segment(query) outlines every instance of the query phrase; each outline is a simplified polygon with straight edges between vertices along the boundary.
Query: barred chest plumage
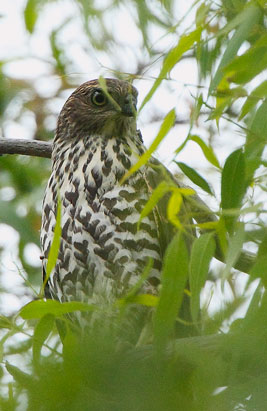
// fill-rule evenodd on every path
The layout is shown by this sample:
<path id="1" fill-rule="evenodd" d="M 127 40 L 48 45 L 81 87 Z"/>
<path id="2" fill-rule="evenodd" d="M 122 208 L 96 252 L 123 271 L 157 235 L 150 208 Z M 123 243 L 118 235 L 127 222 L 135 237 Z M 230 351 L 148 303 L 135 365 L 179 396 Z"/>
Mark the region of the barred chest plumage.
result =
<path id="1" fill-rule="evenodd" d="M 44 254 L 44 267 L 47 260 L 48 252 L 52 242 L 56 216 L 57 193 L 60 193 L 62 205 L 62 215 L 61 219 L 62 233 L 60 250 L 57 263 L 49 279 L 49 290 L 53 298 L 65 301 L 76 299 L 83 301 L 114 298 L 123 295 L 139 278 L 150 257 L 154 262 L 149 277 L 144 286 L 143 292 L 156 293 L 161 266 L 161 255 L 156 221 L 153 213 L 143 219 L 138 231 L 137 224 L 142 209 L 151 194 L 147 178 L 148 170 L 144 167 L 132 176 L 121 186 L 120 181 L 125 172 L 135 163 L 144 150 L 141 143 L 135 144 L 139 136 L 127 139 L 115 138 L 106 138 L 96 135 L 58 144 L 54 149 L 52 173 L 48 183 L 44 200 L 41 236 L 41 244 Z"/>

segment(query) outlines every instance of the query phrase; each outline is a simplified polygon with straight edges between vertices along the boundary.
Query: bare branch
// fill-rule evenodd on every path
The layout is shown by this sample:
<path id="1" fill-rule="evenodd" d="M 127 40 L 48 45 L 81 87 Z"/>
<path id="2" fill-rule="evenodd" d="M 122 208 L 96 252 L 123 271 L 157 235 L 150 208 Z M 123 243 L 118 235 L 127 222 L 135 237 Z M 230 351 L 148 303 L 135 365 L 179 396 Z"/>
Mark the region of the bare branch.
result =
<path id="1" fill-rule="evenodd" d="M 36 141 L 25 139 L 0 139 L 0 154 L 18 154 L 32 156 L 42 157 L 47 158 L 51 158 L 52 148 L 52 144 L 48 142 Z"/>

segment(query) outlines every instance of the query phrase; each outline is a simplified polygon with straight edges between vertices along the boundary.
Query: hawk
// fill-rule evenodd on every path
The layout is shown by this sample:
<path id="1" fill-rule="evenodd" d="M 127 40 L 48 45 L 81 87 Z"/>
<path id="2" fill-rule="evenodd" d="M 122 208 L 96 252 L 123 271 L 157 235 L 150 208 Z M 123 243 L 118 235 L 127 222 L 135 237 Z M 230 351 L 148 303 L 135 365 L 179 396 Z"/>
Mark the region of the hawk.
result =
<path id="1" fill-rule="evenodd" d="M 41 246 L 43 253 L 43 270 L 45 274 L 48 255 L 53 238 L 57 212 L 58 194 L 61 201 L 61 225 L 62 229 L 59 255 L 46 287 L 47 295 L 62 302 L 76 300 L 87 302 L 93 301 L 110 300 L 124 295 L 138 280 L 149 260 L 153 259 L 153 265 L 141 291 L 157 295 L 165 247 L 173 234 L 173 229 L 164 217 L 160 206 L 143 219 L 138 229 L 137 225 L 142 209 L 149 199 L 152 191 L 163 178 L 167 170 L 154 159 L 134 173 L 121 185 L 121 179 L 145 151 L 141 134 L 136 125 L 137 90 L 129 82 L 107 78 L 103 89 L 98 80 L 87 81 L 76 89 L 65 103 L 58 119 L 52 154 L 52 172 L 46 190 L 43 205 L 41 237 Z"/>

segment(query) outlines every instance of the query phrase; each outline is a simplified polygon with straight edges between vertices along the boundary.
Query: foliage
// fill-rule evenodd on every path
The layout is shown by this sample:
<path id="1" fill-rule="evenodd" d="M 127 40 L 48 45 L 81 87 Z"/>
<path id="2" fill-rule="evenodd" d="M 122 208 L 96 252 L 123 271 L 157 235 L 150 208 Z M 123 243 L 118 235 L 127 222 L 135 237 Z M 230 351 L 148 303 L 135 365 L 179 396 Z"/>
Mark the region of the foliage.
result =
<path id="1" fill-rule="evenodd" d="M 266 162 L 263 157 L 267 134 L 267 88 L 264 73 L 267 67 L 266 26 L 266 6 L 264 0 L 245 0 L 195 1 L 189 11 L 189 21 L 183 16 L 178 19 L 175 1 L 110 1 L 107 8 L 85 0 L 70 1 L 76 13 L 48 32 L 50 52 L 48 78 L 57 78 L 57 86 L 48 98 L 34 81 L 12 76 L 8 69 L 11 59 L 3 59 L 0 68 L 0 108 L 3 138 L 10 124 L 23 124 L 26 115 L 31 115 L 35 124 L 30 131 L 32 139 L 46 140 L 52 137 L 56 113 L 48 102 L 62 98 L 62 93 L 80 83 L 80 79 L 70 75 L 78 69 L 63 39 L 69 24 L 76 19 L 83 32 L 86 50 L 109 58 L 111 75 L 134 79 L 148 78 L 151 84 L 140 105 L 140 116 L 165 85 L 176 83 L 175 70 L 183 59 L 191 59 L 198 67 L 198 82 L 192 94 L 187 136 L 182 142 L 178 141 L 174 159 L 193 187 L 202 189 L 209 201 L 216 205 L 217 222 L 204 222 L 189 227 L 176 216 L 184 199 L 188 214 L 197 221 L 199 216 L 190 209 L 191 189 L 175 187 L 167 180 L 156 188 L 139 219 L 150 213 L 163 196 L 170 196 L 166 213 L 176 232 L 165 253 L 160 296 L 139 295 L 135 288 L 124 299 L 109 306 L 92 306 L 76 302 L 61 304 L 55 301 L 34 300 L 12 316 L 0 316 L 0 355 L 2 360 L 0 408 L 4 410 L 23 409 L 154 410 L 264 410 L 266 402 L 267 365 L 266 360 L 266 331 L 267 305 L 266 290 L 267 260 L 266 209 L 263 202 L 266 191 Z M 50 166 L 48 160 L 4 155 L 0 160 L 1 173 L 0 190 L 0 222 L 15 229 L 19 236 L 17 261 L 23 272 L 23 278 L 35 287 L 41 283 L 40 268 L 24 256 L 28 244 L 39 244 L 39 237 L 41 201 Z M 119 41 L 110 23 L 125 6 L 141 36 L 141 45 L 135 53 L 135 63 L 130 71 L 122 56 L 128 46 Z M 28 0 L 22 16 L 28 36 L 33 39 L 44 14 L 51 7 L 62 7 L 62 2 Z M 219 197 L 209 174 L 200 173 L 176 158 L 192 143 L 197 145 L 209 168 L 220 176 L 220 192 Z M 249 270 L 249 279 L 241 292 L 238 288 L 240 276 L 233 268 L 244 246 L 257 250 L 254 265 Z M 175 128 L 175 107 L 162 113 L 162 123 L 159 133 L 138 166 L 146 162 L 171 128 Z M 203 298 L 203 289 L 208 286 L 231 290 L 231 298 L 211 311 L 208 298 Z M 225 161 L 216 154 L 218 132 L 231 135 L 234 142 L 238 129 L 243 143 L 232 147 Z M 77 312 L 95 319 L 82 338 L 74 323 L 68 319 Z M 219 244 L 226 262 L 223 268 L 210 264 Z M 2 293 L 17 294 L 14 290 L 8 290 L 4 281 L 7 271 L 1 264 Z M 187 299 L 191 320 L 182 311 L 176 316 L 183 299 Z M 166 41 L 157 45 L 153 33 L 158 29 Z M 193 241 L 188 232 L 196 230 L 199 234 L 188 253 L 188 243 Z M 141 279 L 146 279 L 149 264 Z M 58 253 L 55 239 L 54 256 Z M 242 308 L 242 319 L 238 314 Z"/>

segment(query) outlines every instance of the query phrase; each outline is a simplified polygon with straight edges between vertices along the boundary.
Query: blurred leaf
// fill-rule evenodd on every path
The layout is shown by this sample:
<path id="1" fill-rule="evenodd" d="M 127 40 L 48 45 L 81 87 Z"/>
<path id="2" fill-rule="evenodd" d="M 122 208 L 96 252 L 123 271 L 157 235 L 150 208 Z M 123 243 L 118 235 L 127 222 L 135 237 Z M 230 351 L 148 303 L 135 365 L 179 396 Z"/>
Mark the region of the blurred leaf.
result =
<path id="1" fill-rule="evenodd" d="M 261 227 L 263 228 L 256 234 L 261 234 L 261 242 L 259 246 L 257 256 L 258 258 L 267 255 L 267 227 L 265 226 Z"/>
<path id="2" fill-rule="evenodd" d="M 167 205 L 167 217 L 170 222 L 179 229 L 182 229 L 182 225 L 178 216 L 179 213 L 181 208 L 183 199 L 182 196 L 178 188 L 178 190 L 173 190 L 173 191 Z"/>
<path id="3" fill-rule="evenodd" d="M 249 273 L 253 278 L 261 278 L 265 287 L 267 286 L 267 255 L 263 255 L 259 257 L 258 257 L 255 263 L 251 269 Z"/>
<path id="4" fill-rule="evenodd" d="M 158 297 L 150 294 L 139 294 L 131 298 L 130 302 L 150 307 L 154 307 L 157 306 L 159 299 Z"/>
<path id="5" fill-rule="evenodd" d="M 56 316 L 62 316 L 62 315 L 76 311 L 83 311 L 87 312 L 96 309 L 96 306 L 77 301 L 60 303 L 59 301 L 53 300 L 46 300 L 48 301 L 40 300 L 35 301 L 31 302 L 24 306 L 20 311 L 20 316 L 24 319 L 36 319 L 41 318 L 46 315 L 49 314 Z"/>
<path id="6" fill-rule="evenodd" d="M 17 344 L 12 345 L 8 345 L 6 348 L 6 355 L 23 354 L 24 354 L 31 349 L 32 345 L 32 336 L 30 336 L 27 340 L 18 342 Z"/>
<path id="7" fill-rule="evenodd" d="M 141 167 L 146 164 L 149 159 L 158 146 L 173 126 L 175 119 L 175 111 L 173 108 L 165 117 L 162 123 L 159 131 L 157 135 L 150 146 L 145 152 L 139 159 L 124 176 L 121 180 L 121 184 L 122 183 L 127 179 Z"/>
<path id="8" fill-rule="evenodd" d="M 138 229 L 140 228 L 140 224 L 143 218 L 150 214 L 150 213 L 164 195 L 172 189 L 172 186 L 165 181 L 163 181 L 154 189 L 149 199 L 142 210 L 138 222 Z"/>
<path id="9" fill-rule="evenodd" d="M 247 134 L 247 139 L 245 147 L 246 169 L 246 177 L 249 183 L 250 183 L 256 170 L 261 164 L 261 157 L 267 141 L 267 99 L 265 99 L 256 112 L 254 117 L 250 128 Z"/>
<path id="10" fill-rule="evenodd" d="M 190 167 L 184 163 L 182 162 L 176 162 L 175 160 L 175 162 L 181 169 L 186 176 L 194 183 L 203 189 L 203 190 L 212 195 L 213 193 L 209 185 L 206 181 L 200 174 Z"/>
<path id="11" fill-rule="evenodd" d="M 267 97 L 267 81 L 263 81 L 259 86 L 255 88 L 247 98 L 243 106 L 242 105 L 241 113 L 239 117 L 240 121 L 245 115 L 251 111 L 261 98 Z"/>
<path id="12" fill-rule="evenodd" d="M 253 2 L 247 2 L 249 3 L 244 5 L 244 1 L 242 3 L 243 8 L 238 14 L 237 13 L 233 19 L 232 15 L 231 21 L 220 30 L 217 34 L 217 36 L 221 36 L 227 34 L 234 29 L 241 25 L 243 26 L 247 21 L 249 19 L 250 13 L 255 14 L 257 9 L 258 9 L 257 5 L 253 4 Z M 228 9 L 227 11 L 231 10 L 232 12 L 234 8 L 234 3 L 239 3 L 231 0 L 230 1 L 226 0 L 229 4 L 227 8 Z"/>
<path id="13" fill-rule="evenodd" d="M 203 28 L 199 27 L 192 32 L 188 34 L 184 34 L 180 39 L 177 46 L 172 49 L 167 55 L 164 60 L 161 71 L 160 72 L 152 87 L 148 93 L 145 97 L 140 107 L 140 112 L 145 105 L 151 98 L 161 83 L 166 77 L 167 75 L 173 68 L 178 62 L 185 52 L 186 52 L 193 46 L 196 41 L 199 41 L 202 29 Z"/>
<path id="14" fill-rule="evenodd" d="M 212 4 L 207 4 L 203 3 L 201 4 L 200 4 L 196 12 L 195 18 L 196 26 L 197 27 L 203 25 L 206 21 L 211 5 Z"/>
<path id="15" fill-rule="evenodd" d="M 125 304 L 129 301 L 131 302 L 134 297 L 135 299 L 135 297 L 140 290 L 145 281 L 148 279 L 151 269 L 153 266 L 153 259 L 150 257 L 142 273 L 139 278 L 136 282 L 130 289 L 125 297 L 121 298 L 118 300 L 118 304 L 121 305 Z"/>
<path id="16" fill-rule="evenodd" d="M 213 92 L 220 82 L 224 74 L 223 70 L 226 65 L 235 57 L 240 47 L 243 43 L 248 37 L 251 31 L 257 23 L 261 15 L 261 11 L 259 7 L 254 3 L 250 3 L 248 7 L 247 7 L 240 13 L 239 18 L 237 17 L 235 22 L 232 22 L 232 26 L 229 27 L 231 29 L 237 27 L 237 29 L 228 43 L 226 49 L 215 74 L 210 84 L 209 93 L 210 94 Z M 230 29 L 226 27 L 223 29 L 226 33 Z M 224 32 L 219 33 L 224 35 Z"/>
<path id="17" fill-rule="evenodd" d="M 211 164 L 220 169 L 220 165 L 218 160 L 211 146 L 207 146 L 205 142 L 197 135 L 190 135 L 189 137 L 191 141 L 193 141 L 199 145 L 202 150 L 203 153 L 206 158 Z"/>
<path id="18" fill-rule="evenodd" d="M 222 172 L 221 185 L 221 206 L 223 211 L 229 209 L 237 209 L 241 206 L 243 197 L 245 193 L 246 188 L 245 179 L 245 158 L 242 149 L 238 149 L 229 155 L 226 161 Z M 232 231 L 236 217 L 234 216 L 225 215 L 224 218 L 226 226 L 229 231 Z"/>
<path id="19" fill-rule="evenodd" d="M 259 40 L 243 54 L 241 56 L 237 56 L 232 62 L 225 67 L 224 71 L 229 81 L 239 84 L 243 84 L 249 82 L 261 72 L 267 68 L 267 34 L 263 34 Z"/>
<path id="20" fill-rule="evenodd" d="M 203 287 L 207 278 L 209 267 L 210 262 L 215 252 L 215 248 L 214 233 L 206 233 L 195 239 L 192 246 L 189 267 L 189 281 L 191 294 L 190 303 L 192 319 L 196 324 L 200 318 L 198 318 L 200 307 L 200 294 Z"/>
<path id="21" fill-rule="evenodd" d="M 47 263 L 46 268 L 46 272 L 45 279 L 44 279 L 41 291 L 41 295 L 43 295 L 44 289 L 47 282 L 50 276 L 50 275 L 56 264 L 59 252 L 61 240 L 61 234 L 62 230 L 61 225 L 61 200 L 58 192 L 57 201 L 57 211 L 56 222 L 54 230 L 54 234 L 50 250 L 49 251 Z"/>
<path id="22" fill-rule="evenodd" d="M 184 187 L 172 187 L 172 192 L 167 204 L 167 218 L 173 225 L 179 229 L 183 230 L 183 227 L 179 217 L 179 213 L 183 204 L 183 197 L 191 196 L 195 194 L 195 192 L 193 189 Z"/>
<path id="23" fill-rule="evenodd" d="M 13 324 L 11 320 L 9 318 L 2 315 L 0 315 L 0 328 L 2 329 L 6 328 L 7 329 L 11 329 L 13 328 Z"/>
<path id="24" fill-rule="evenodd" d="M 56 68 L 57 72 L 61 75 L 65 75 L 66 73 L 64 54 L 64 53 L 63 49 L 60 48 L 58 44 L 57 39 L 58 30 L 54 31 L 53 30 L 50 36 L 50 42 L 52 53 L 53 56 L 56 62 Z"/>
<path id="25" fill-rule="evenodd" d="M 182 302 L 185 287 L 188 274 L 188 252 L 183 238 L 183 234 L 179 231 L 168 246 L 163 261 L 162 284 L 159 302 L 155 313 L 154 324 L 155 340 L 160 350 L 167 342 L 169 337 L 174 330 L 174 326 L 180 306 Z"/>
<path id="26" fill-rule="evenodd" d="M 239 222 L 236 232 L 233 233 L 229 239 L 228 248 L 225 259 L 225 266 L 222 273 L 222 278 L 224 279 L 228 278 L 229 275 L 232 268 L 234 267 L 237 260 L 241 253 L 242 249 L 245 239 L 245 231 L 244 224 Z"/>
<path id="27" fill-rule="evenodd" d="M 6 362 L 6 368 L 8 372 L 12 375 L 16 382 L 18 382 L 22 387 L 29 388 L 33 388 L 34 384 L 37 383 L 32 376 L 20 370 L 21 369 L 13 365 L 8 362 Z M 35 387 L 36 389 L 36 384 Z"/>
<path id="28" fill-rule="evenodd" d="M 40 359 L 41 349 L 45 341 L 48 337 L 52 330 L 54 326 L 55 319 L 53 315 L 51 314 L 46 314 L 48 315 L 43 316 L 38 323 L 35 328 L 32 343 L 33 343 L 32 347 L 33 351 L 33 361 L 36 367 L 37 364 L 38 365 Z"/>
<path id="29" fill-rule="evenodd" d="M 29 33 L 33 33 L 36 22 L 38 18 L 39 6 L 40 0 L 28 0 L 26 6 L 24 10 L 24 18 L 26 29 L 27 29 Z"/>

